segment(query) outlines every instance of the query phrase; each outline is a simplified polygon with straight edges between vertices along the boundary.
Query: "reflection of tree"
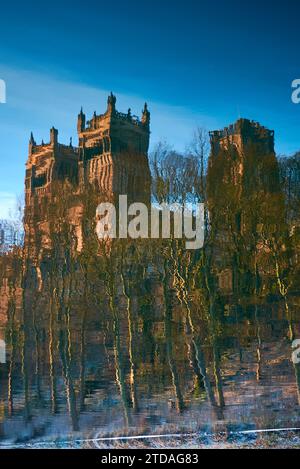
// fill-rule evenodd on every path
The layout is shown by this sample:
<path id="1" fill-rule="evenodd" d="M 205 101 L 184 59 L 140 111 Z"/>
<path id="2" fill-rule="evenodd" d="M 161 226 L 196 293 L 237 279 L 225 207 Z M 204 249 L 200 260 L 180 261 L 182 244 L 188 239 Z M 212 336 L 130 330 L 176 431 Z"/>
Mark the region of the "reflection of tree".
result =
<path id="1" fill-rule="evenodd" d="M 213 353 L 213 369 L 217 392 L 219 405 L 221 408 L 225 406 L 225 402 L 223 393 L 222 378 L 220 368 L 220 353 L 217 336 L 218 334 L 218 327 L 216 313 L 217 315 L 217 295 L 215 282 L 216 282 L 211 270 L 212 266 L 210 264 L 211 249 L 208 245 L 208 248 L 205 247 L 203 251 L 202 262 L 202 269 L 204 277 L 204 295 L 203 306 L 206 312 L 207 325 Z"/>
<path id="2" fill-rule="evenodd" d="M 12 415 L 14 410 L 14 405 L 13 390 L 14 380 L 13 378 L 16 356 L 17 341 L 18 335 L 18 330 L 15 319 L 16 319 L 15 315 L 16 311 L 16 289 L 13 285 L 13 290 L 12 297 L 9 301 L 8 308 L 8 339 L 9 337 L 8 343 L 11 348 L 11 355 L 9 367 L 8 378 L 8 404 L 9 414 Z"/>
<path id="3" fill-rule="evenodd" d="M 51 400 L 51 407 L 54 415 L 57 411 L 57 393 L 56 376 L 55 363 L 56 359 L 55 352 L 57 345 L 57 341 L 55 331 L 55 321 L 56 303 L 57 305 L 56 296 L 56 288 L 50 288 L 50 294 L 49 317 L 49 368 L 50 378 Z"/>
<path id="4" fill-rule="evenodd" d="M 178 412 L 182 412 L 185 406 L 183 397 L 180 385 L 179 375 L 174 355 L 173 344 L 174 338 L 172 334 L 172 291 L 170 288 L 170 279 L 168 275 L 169 269 L 168 262 L 165 260 L 165 264 L 163 280 L 163 285 L 165 308 L 164 322 L 165 324 L 165 334 L 167 354 L 169 366 L 172 378 L 172 382 L 176 399 L 176 407 Z"/>
<path id="5" fill-rule="evenodd" d="M 59 336 L 59 348 L 62 365 L 63 374 L 65 381 L 66 392 L 67 398 L 68 408 L 72 423 L 72 427 L 74 431 L 79 431 L 78 415 L 76 405 L 76 397 L 71 368 L 72 362 L 72 353 L 70 331 L 69 327 L 70 321 L 69 313 L 67 313 L 66 321 L 67 323 L 67 330 L 61 330 Z"/>
<path id="6" fill-rule="evenodd" d="M 28 421 L 33 414 L 32 397 L 33 382 L 37 393 L 35 404 L 41 408 L 44 374 L 49 373 L 51 409 L 54 414 L 63 407 L 59 399 L 61 388 L 65 392 L 73 430 L 79 430 L 79 413 L 90 410 L 89 381 L 97 382 L 100 376 L 108 395 L 112 378 L 123 406 L 125 425 L 144 413 L 146 399 L 158 395 L 163 401 L 165 390 L 171 387 L 177 411 L 183 414 L 187 407 L 187 389 L 192 389 L 208 399 L 217 421 L 221 419 L 230 398 L 223 387 L 226 363 L 226 338 L 236 335 L 239 355 L 242 359 L 242 345 L 252 340 L 256 351 L 256 379 L 262 381 L 266 350 L 264 346 L 267 303 L 278 301 L 283 305 L 290 342 L 296 337 L 296 313 L 293 309 L 293 296 L 299 287 L 299 234 L 294 224 L 299 200 L 289 165 L 285 169 L 283 192 L 278 186 L 278 167 L 272 155 L 261 155 L 253 146 L 243 155 L 244 169 L 242 173 L 237 170 L 240 157 L 234 147 L 219 153 L 206 169 L 205 135 L 199 129 L 194 141 L 184 156 L 161 144 L 152 155 L 153 193 L 156 202 L 179 202 L 183 204 L 205 200 L 206 232 L 204 249 L 197 251 L 186 251 L 182 239 L 99 242 L 95 235 L 95 207 L 106 197 L 91 188 L 80 196 L 69 188 L 58 184 L 52 197 L 34 200 L 25 212 L 26 236 L 24 251 L 15 254 L 14 277 L 9 286 L 8 320 L 8 341 L 11 351 L 8 373 L 8 408 L 11 415 L 15 410 L 16 381 L 19 349 L 21 356 L 25 416 Z M 89 352 L 89 331 L 97 333 L 97 341 L 104 337 L 106 361 L 96 354 L 91 358 Z M 230 272 L 230 287 L 225 291 L 218 279 L 221 272 Z M 242 335 L 242 312 L 252 332 Z M 300 403 L 300 367 L 295 364 L 295 374 Z M 234 325 L 226 321 L 225 312 L 235 309 Z M 18 300 L 18 288 L 22 284 L 22 298 Z M 153 379 L 153 370 L 162 375 Z"/>
<path id="7" fill-rule="evenodd" d="M 214 392 L 211 386 L 210 379 L 208 375 L 205 357 L 203 351 L 203 345 L 201 341 L 201 331 L 196 332 L 192 311 L 192 306 L 188 289 L 188 278 L 191 284 L 195 285 L 195 280 L 191 280 L 191 277 L 195 277 L 197 273 L 197 270 L 191 261 L 191 256 L 187 256 L 187 265 L 185 269 L 179 261 L 179 259 L 176 255 L 176 249 L 171 249 L 170 257 L 173 261 L 174 269 L 174 274 L 176 279 L 177 293 L 177 297 L 184 306 L 186 310 L 186 321 L 188 334 L 191 338 L 189 349 L 191 352 L 191 361 L 196 376 L 200 385 L 201 385 L 203 380 L 206 393 L 209 400 L 214 409 L 217 409 L 217 405 Z"/>
<path id="8" fill-rule="evenodd" d="M 124 356 L 121 345 L 121 336 L 119 312 L 116 303 L 116 295 L 117 279 L 116 272 L 119 272 L 116 268 L 120 259 L 120 254 L 117 248 L 115 249 L 113 255 L 107 255 L 104 251 L 105 261 L 105 269 L 104 276 L 105 280 L 106 292 L 108 299 L 109 309 L 111 313 L 113 322 L 114 348 L 116 382 L 119 388 L 121 399 L 123 406 L 126 426 L 128 426 L 130 417 L 129 410 L 133 405 L 131 396 L 128 394 L 126 382 L 126 376 L 124 364 Z"/>
<path id="9" fill-rule="evenodd" d="M 137 318 L 134 314 L 132 300 L 132 288 L 131 281 L 126 279 L 123 262 L 123 252 L 122 254 L 121 264 L 120 268 L 121 272 L 121 277 L 123 292 L 126 298 L 127 304 L 126 309 L 127 307 L 128 330 L 129 336 L 129 348 L 130 370 L 130 376 L 131 398 L 132 405 L 134 410 L 138 411 L 138 402 L 136 384 L 137 359 L 136 346 L 137 339 L 136 332 L 137 322 Z"/>

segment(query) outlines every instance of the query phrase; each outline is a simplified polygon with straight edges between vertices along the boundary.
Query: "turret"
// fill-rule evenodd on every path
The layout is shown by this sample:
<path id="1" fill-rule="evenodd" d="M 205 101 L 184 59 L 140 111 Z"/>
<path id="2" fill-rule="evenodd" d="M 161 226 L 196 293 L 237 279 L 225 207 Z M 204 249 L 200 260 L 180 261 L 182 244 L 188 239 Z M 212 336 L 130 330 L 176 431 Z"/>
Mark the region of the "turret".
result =
<path id="1" fill-rule="evenodd" d="M 78 116 L 77 129 L 78 133 L 80 133 L 84 131 L 85 130 L 86 122 L 86 117 L 84 113 L 82 107 L 81 110 Z"/>
<path id="2" fill-rule="evenodd" d="M 141 121 L 146 127 L 150 127 L 150 113 L 148 109 L 147 103 L 145 103 L 144 108 L 142 112 L 142 117 Z"/>
<path id="3" fill-rule="evenodd" d="M 31 133 L 29 143 L 29 155 L 33 154 L 32 153 L 32 151 L 33 147 L 37 144 L 36 143 L 34 139 L 32 131 Z"/>
<path id="4" fill-rule="evenodd" d="M 107 104 L 107 112 L 111 114 L 113 114 L 116 110 L 116 98 L 113 94 L 112 91 L 111 93 L 108 97 Z"/>
<path id="5" fill-rule="evenodd" d="M 53 145 L 57 145 L 58 141 L 58 130 L 53 127 L 50 130 L 50 144 Z"/>

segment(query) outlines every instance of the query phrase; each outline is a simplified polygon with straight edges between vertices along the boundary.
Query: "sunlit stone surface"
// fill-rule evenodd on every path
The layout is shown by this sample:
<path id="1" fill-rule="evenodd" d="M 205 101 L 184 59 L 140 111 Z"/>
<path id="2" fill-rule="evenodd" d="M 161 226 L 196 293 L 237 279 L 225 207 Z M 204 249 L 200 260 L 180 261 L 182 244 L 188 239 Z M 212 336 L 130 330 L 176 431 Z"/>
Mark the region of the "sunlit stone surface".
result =
<path id="1" fill-rule="evenodd" d="M 87 126 L 83 112 L 78 117 L 79 147 L 58 145 L 56 130 L 52 128 L 50 144 L 37 145 L 31 136 L 26 173 L 25 246 L 4 252 L 0 259 L 0 339 L 6 342 L 6 363 L 0 364 L 0 445 L 42 444 L 50 447 L 54 440 L 63 447 L 73 441 L 109 436 L 201 432 L 211 433 L 299 426 L 300 368 L 292 362 L 292 341 L 299 336 L 299 281 L 297 228 L 293 217 L 286 217 L 284 198 L 273 147 L 273 133 L 252 123 L 242 122 L 232 129 L 227 140 L 224 131 L 211 133 L 212 150 L 207 181 L 208 204 L 211 224 L 203 251 L 186 252 L 181 240 L 116 240 L 107 247 L 95 236 L 95 208 L 102 199 L 113 200 L 120 192 L 150 202 L 150 174 L 147 156 L 149 140 L 149 114 L 146 106 L 141 121 L 115 111 L 115 98 L 111 94 L 105 115 L 94 116 Z M 241 148 L 240 126 L 252 129 Z"/>

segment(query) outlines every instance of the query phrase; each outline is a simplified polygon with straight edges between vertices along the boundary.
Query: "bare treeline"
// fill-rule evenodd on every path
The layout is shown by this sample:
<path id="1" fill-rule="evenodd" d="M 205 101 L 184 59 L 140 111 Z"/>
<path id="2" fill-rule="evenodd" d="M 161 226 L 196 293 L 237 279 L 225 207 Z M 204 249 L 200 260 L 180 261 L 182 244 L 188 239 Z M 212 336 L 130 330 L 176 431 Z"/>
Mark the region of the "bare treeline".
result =
<path id="1" fill-rule="evenodd" d="M 187 147 L 185 153 L 179 153 L 171 147 L 165 142 L 159 142 L 150 155 L 150 165 L 152 177 L 152 196 L 155 202 L 162 203 L 182 203 L 180 204 L 203 202 L 205 198 L 205 176 L 209 153 L 209 141 L 208 132 L 199 126 L 194 132 L 191 142 Z"/>

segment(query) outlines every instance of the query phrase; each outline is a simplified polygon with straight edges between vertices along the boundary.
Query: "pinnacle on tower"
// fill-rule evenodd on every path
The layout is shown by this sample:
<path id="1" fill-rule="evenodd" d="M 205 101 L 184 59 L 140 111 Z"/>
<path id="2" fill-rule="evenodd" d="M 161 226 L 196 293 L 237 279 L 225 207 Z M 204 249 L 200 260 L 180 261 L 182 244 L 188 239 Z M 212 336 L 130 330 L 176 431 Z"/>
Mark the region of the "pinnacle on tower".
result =
<path id="1" fill-rule="evenodd" d="M 149 112 L 147 103 L 145 102 L 143 111 L 142 112 L 142 117 L 141 121 L 144 125 L 149 126 L 150 124 L 150 112 Z"/>
<path id="2" fill-rule="evenodd" d="M 113 94 L 112 91 L 108 97 L 107 104 L 108 104 L 107 111 L 109 113 L 114 113 L 116 110 L 116 98 Z"/>
<path id="3" fill-rule="evenodd" d="M 58 130 L 53 127 L 50 130 L 50 142 L 52 145 L 56 145 L 58 142 Z"/>
<path id="4" fill-rule="evenodd" d="M 80 112 L 78 116 L 77 127 L 77 132 L 80 133 L 84 131 L 86 126 L 86 117 L 84 113 L 83 114 L 83 109 L 82 106 Z"/>
<path id="5" fill-rule="evenodd" d="M 35 140 L 34 139 L 32 131 L 30 135 L 29 146 L 29 155 L 31 155 L 33 150 L 33 148 L 36 144 Z"/>
<path id="6" fill-rule="evenodd" d="M 33 145 L 37 144 L 36 143 L 33 136 L 33 133 L 31 132 L 29 143 Z"/>

